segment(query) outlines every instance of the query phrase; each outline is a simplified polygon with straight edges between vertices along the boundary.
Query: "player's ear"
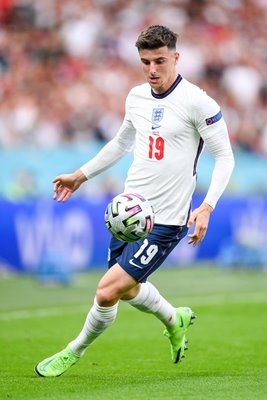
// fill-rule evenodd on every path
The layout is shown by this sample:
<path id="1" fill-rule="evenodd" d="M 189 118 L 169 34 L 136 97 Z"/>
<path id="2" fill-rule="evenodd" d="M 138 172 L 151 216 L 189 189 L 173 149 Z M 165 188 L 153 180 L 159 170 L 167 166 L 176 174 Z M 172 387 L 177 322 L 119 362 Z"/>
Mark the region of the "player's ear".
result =
<path id="1" fill-rule="evenodd" d="M 179 52 L 176 51 L 175 54 L 175 63 L 177 63 L 179 59 L 180 55 Z"/>

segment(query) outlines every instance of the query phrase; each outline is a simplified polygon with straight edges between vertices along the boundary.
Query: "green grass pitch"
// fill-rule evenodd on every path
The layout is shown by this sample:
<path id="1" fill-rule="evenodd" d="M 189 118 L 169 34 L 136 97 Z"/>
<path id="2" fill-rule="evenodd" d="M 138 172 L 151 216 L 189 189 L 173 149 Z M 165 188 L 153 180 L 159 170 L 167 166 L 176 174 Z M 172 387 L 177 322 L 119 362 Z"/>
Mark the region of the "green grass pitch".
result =
<path id="1" fill-rule="evenodd" d="M 65 374 L 57 378 L 39 378 L 33 372 L 34 364 L 62 349 L 80 330 L 93 299 L 96 285 L 101 273 L 94 272 L 77 275 L 72 285 L 68 287 L 42 287 L 33 277 L 0 277 L 0 399 L 30 400 L 34 399 L 71 400 L 99 399 L 108 400 L 160 400 L 185 399 L 196 400 L 258 400 L 267 399 L 267 271 L 222 270 L 206 266 L 196 266 L 191 268 L 179 269 L 163 267 L 150 279 L 174 305 L 190 306 L 198 317 L 188 331 L 189 347 L 184 361 L 177 365 L 172 364 L 168 340 L 162 335 L 163 325 L 153 316 L 139 312 L 126 304 L 120 303 L 117 321 L 92 346 L 81 360 Z"/>

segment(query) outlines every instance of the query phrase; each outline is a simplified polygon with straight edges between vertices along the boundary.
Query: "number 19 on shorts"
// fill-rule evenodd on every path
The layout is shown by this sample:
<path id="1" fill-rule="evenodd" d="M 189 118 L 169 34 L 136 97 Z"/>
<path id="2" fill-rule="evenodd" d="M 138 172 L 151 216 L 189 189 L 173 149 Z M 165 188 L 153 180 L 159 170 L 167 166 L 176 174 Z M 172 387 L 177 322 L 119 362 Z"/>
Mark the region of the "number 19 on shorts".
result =
<path id="1" fill-rule="evenodd" d="M 162 137 L 158 136 L 157 137 L 149 136 L 149 157 L 150 159 L 154 159 L 161 160 L 164 156 L 164 140 Z"/>

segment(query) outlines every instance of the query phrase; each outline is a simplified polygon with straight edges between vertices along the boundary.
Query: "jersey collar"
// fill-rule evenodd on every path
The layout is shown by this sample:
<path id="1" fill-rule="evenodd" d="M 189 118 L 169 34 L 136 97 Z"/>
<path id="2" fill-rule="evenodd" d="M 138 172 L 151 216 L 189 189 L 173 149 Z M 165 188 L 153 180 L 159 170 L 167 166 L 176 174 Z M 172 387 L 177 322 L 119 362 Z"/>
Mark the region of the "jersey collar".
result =
<path id="1" fill-rule="evenodd" d="M 176 79 L 173 83 L 169 88 L 169 89 L 164 92 L 165 93 L 158 94 L 154 93 L 152 89 L 151 88 L 151 93 L 154 98 L 160 99 L 164 98 L 170 94 L 177 86 L 181 81 L 182 79 L 182 77 L 179 73 Z"/>

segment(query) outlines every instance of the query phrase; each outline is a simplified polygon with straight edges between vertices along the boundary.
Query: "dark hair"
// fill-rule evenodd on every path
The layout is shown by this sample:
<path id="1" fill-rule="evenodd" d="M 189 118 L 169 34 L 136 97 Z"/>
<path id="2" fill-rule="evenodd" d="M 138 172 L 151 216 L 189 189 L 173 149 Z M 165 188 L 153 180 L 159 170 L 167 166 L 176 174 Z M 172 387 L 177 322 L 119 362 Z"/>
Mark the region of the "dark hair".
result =
<path id="1" fill-rule="evenodd" d="M 170 30 L 170 29 L 164 26 L 158 25 L 152 25 L 146 29 L 141 32 L 136 42 L 135 46 L 137 47 L 138 51 L 144 49 L 151 50 L 166 46 L 171 50 L 176 50 L 176 43 L 178 35 Z"/>

